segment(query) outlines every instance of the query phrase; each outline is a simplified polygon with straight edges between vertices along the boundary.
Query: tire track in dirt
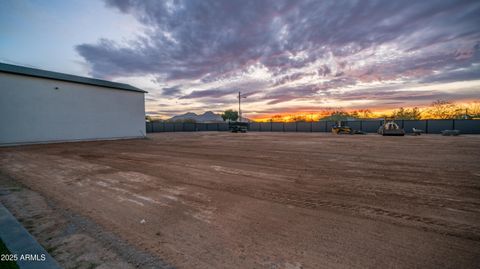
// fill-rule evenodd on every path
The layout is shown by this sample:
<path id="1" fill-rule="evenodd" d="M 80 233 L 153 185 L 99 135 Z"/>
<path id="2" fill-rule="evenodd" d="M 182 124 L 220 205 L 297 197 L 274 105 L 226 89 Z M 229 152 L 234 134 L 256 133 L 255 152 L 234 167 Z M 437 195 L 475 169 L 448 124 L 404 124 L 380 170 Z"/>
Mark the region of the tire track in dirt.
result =
<path id="1" fill-rule="evenodd" d="M 195 183 L 188 181 L 180 180 L 182 184 L 195 186 L 216 191 L 222 191 L 251 198 L 304 208 L 316 210 L 329 209 L 344 212 L 355 215 L 374 220 L 381 220 L 393 224 L 417 229 L 476 241 L 480 241 L 480 227 L 459 223 L 455 223 L 436 218 L 426 217 L 422 217 L 407 213 L 389 210 L 383 208 L 366 205 L 347 203 L 318 198 L 318 194 L 314 194 L 299 190 L 298 192 L 278 191 L 270 190 L 266 188 L 261 189 L 244 186 L 233 186 L 211 181 L 207 184 Z M 139 162 L 148 167 L 149 161 L 125 156 L 117 156 L 118 159 Z M 426 200 L 416 201 L 420 204 L 439 207 L 434 200 Z M 189 169 L 200 170 L 199 168 L 188 166 Z M 170 166 L 182 166 L 171 162 Z M 401 196 L 405 199 L 409 198 Z"/>
<path id="2" fill-rule="evenodd" d="M 304 208 L 316 210 L 327 209 L 331 209 L 345 211 L 356 215 L 370 219 L 381 220 L 389 223 L 442 234 L 476 241 L 480 241 L 480 227 L 459 223 L 454 223 L 435 218 L 423 217 L 418 216 L 401 212 L 397 212 L 381 208 L 364 205 L 358 205 L 320 199 L 307 193 L 300 193 L 282 192 L 267 190 L 261 190 L 245 187 L 233 187 L 211 182 L 209 186 L 189 182 L 184 184 L 219 191 L 224 191 L 236 195 L 246 196 L 251 198 Z"/>

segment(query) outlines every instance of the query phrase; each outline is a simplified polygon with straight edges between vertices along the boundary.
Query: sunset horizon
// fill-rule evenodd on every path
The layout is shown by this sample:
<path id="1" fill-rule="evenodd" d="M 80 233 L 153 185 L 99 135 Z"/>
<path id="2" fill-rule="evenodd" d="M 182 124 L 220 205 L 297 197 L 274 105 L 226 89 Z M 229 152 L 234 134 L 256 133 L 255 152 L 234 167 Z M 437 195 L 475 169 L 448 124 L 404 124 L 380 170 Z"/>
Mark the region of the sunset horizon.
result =
<path id="1" fill-rule="evenodd" d="M 420 106 L 406 106 L 391 108 L 357 108 L 346 109 L 341 107 L 320 107 L 316 109 L 293 111 L 289 111 L 266 114 L 259 114 L 252 116 L 247 111 L 243 113 L 243 118 L 257 122 L 261 122 L 278 121 L 282 122 L 305 121 L 317 121 L 326 118 L 332 114 L 341 112 L 349 114 L 350 113 L 357 113 L 361 115 L 355 118 L 358 119 L 382 119 L 386 117 L 396 117 L 392 114 L 401 109 L 411 110 L 417 108 L 420 114 L 418 119 L 441 119 L 441 117 L 433 115 L 429 112 L 433 103 L 438 102 L 445 102 L 453 105 L 459 116 L 461 118 L 468 114 L 469 115 L 480 115 L 480 99 L 474 99 L 461 102 L 460 101 L 454 102 L 446 100 L 434 100 L 433 102 Z M 223 110 L 216 111 L 214 110 L 203 110 L 199 111 L 187 111 L 172 116 L 177 116 L 189 113 L 203 114 L 210 111 L 219 114 L 223 113 Z M 162 117 L 151 115 L 146 115 L 153 120 L 169 120 L 171 117 L 166 116 Z M 238 108 L 232 108 L 233 111 L 238 111 Z M 476 116 L 475 119 L 479 118 Z"/>

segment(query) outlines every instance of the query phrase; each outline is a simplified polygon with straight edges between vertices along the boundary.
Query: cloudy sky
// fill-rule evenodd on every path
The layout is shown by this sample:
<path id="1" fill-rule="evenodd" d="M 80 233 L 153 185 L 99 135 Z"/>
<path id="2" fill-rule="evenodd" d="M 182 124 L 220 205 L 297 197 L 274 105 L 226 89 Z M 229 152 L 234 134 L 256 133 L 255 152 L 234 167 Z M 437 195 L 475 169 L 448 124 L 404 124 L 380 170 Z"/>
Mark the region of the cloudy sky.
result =
<path id="1" fill-rule="evenodd" d="M 254 118 L 276 113 L 313 112 L 328 108 L 358 109 L 369 108 L 373 110 L 426 105 L 438 99 L 443 99 L 461 102 L 480 98 L 480 1 L 399 1 L 291 1 L 271 0 L 177 1 L 119 0 L 93 1 L 57 0 L 47 1 L 3 0 L 0 4 L 0 61 L 57 71 L 129 83 L 150 92 L 146 97 L 147 114 L 166 117 L 185 112 L 219 111 L 236 107 L 236 95 L 240 90 L 246 97 L 243 108 L 248 117 Z"/>

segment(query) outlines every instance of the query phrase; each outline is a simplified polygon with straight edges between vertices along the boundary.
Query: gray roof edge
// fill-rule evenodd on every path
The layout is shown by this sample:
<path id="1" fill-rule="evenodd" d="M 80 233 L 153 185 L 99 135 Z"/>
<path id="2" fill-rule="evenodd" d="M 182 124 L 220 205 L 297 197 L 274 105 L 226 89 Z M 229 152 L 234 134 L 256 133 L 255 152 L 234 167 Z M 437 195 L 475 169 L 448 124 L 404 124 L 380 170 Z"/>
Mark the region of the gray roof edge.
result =
<path id="1" fill-rule="evenodd" d="M 113 82 L 99 79 L 84 77 L 62 73 L 55 72 L 21 66 L 8 64 L 0 62 L 0 72 L 4 72 L 9 73 L 29 76 L 63 81 L 72 82 L 83 84 L 98 86 L 121 90 L 133 91 L 143 93 L 147 93 L 147 91 L 134 87 L 128 84 Z"/>

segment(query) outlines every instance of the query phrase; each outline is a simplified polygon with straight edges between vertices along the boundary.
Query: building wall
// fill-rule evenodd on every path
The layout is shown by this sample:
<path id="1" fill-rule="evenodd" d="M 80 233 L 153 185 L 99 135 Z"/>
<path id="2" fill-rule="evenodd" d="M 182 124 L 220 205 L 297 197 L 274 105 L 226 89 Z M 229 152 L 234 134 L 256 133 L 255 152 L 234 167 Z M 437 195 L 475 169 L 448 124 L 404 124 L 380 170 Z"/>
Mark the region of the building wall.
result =
<path id="1" fill-rule="evenodd" d="M 81 84 L 5 73 L 0 72 L 0 145 L 13 144 L 85 140 L 113 139 L 122 138 L 144 137 L 146 133 L 145 126 L 145 110 L 143 93 Z"/>

